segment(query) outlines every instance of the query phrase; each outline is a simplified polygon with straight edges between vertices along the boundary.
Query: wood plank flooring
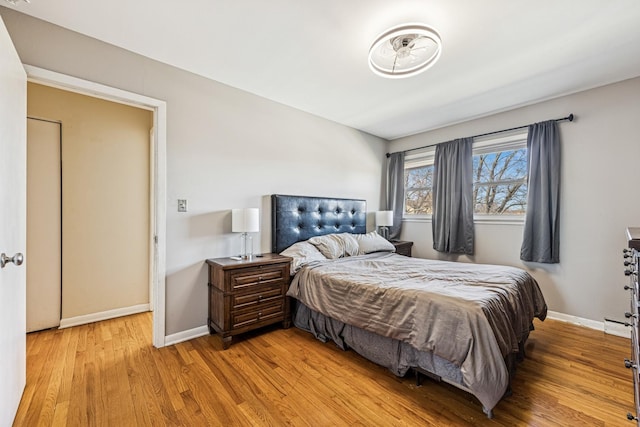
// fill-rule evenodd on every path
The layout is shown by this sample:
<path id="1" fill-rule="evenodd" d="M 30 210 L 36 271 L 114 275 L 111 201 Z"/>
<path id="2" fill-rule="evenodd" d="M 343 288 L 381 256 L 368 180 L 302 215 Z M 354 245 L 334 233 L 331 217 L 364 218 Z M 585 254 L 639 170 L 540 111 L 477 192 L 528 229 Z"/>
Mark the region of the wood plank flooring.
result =
<path id="1" fill-rule="evenodd" d="M 486 419 L 476 398 L 451 386 L 428 380 L 416 388 L 414 377 L 399 378 L 350 351 L 344 352 L 331 343 L 322 344 L 307 333 L 294 328 L 286 330 L 273 328 L 246 335 L 224 352 L 219 336 L 207 336 L 160 349 L 151 346 L 151 313 L 144 313 L 72 328 L 34 333 L 27 336 L 27 384 L 14 425 L 23 426 L 351 426 L 633 426 L 624 415 L 633 408 L 633 390 L 630 371 L 623 366 L 623 359 L 629 355 L 629 340 L 556 321 L 537 322 L 526 347 L 527 359 L 519 365 L 513 387 L 513 395 L 502 400 L 494 410 L 495 419 Z"/>

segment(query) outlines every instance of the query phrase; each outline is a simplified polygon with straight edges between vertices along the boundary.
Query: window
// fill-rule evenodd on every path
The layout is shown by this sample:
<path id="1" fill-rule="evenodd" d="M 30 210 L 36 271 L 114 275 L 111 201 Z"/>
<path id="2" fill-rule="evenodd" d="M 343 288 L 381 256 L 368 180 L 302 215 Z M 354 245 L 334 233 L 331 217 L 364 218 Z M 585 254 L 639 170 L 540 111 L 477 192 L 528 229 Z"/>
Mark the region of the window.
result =
<path id="1" fill-rule="evenodd" d="M 405 172 L 404 176 L 405 202 L 405 215 L 419 216 L 432 215 L 432 194 L 434 165 L 435 147 L 427 147 L 429 148 L 418 153 L 405 156 Z"/>
<path id="2" fill-rule="evenodd" d="M 521 215 L 525 213 L 527 198 L 527 151 L 525 147 L 521 149 L 474 155 L 473 159 L 474 179 L 474 214 L 498 214 Z"/>
<path id="3" fill-rule="evenodd" d="M 474 214 L 478 217 L 486 218 L 500 216 L 523 216 L 526 210 L 527 194 L 527 181 L 528 159 L 526 145 L 527 130 L 516 133 L 504 134 L 476 139 L 473 146 Z M 432 215 L 432 191 L 434 167 L 435 147 L 429 147 L 417 153 L 412 153 L 405 156 L 405 216 L 418 217 Z"/>

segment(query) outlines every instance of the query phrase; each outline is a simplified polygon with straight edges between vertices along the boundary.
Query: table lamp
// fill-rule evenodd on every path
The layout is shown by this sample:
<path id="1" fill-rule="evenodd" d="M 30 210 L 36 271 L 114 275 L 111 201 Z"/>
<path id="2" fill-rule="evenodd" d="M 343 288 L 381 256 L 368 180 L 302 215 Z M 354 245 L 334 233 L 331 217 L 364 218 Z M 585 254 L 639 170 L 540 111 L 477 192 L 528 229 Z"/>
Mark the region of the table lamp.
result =
<path id="1" fill-rule="evenodd" d="M 232 232 L 241 232 L 241 259 L 251 259 L 253 256 L 253 249 L 252 236 L 247 233 L 252 233 L 259 232 L 259 208 L 242 208 L 238 209 L 232 209 Z"/>
<path id="2" fill-rule="evenodd" d="M 386 239 L 389 240 L 389 228 L 387 227 L 393 226 L 393 211 L 377 211 L 375 216 L 376 220 L 376 224 L 379 228 L 379 234 Z"/>

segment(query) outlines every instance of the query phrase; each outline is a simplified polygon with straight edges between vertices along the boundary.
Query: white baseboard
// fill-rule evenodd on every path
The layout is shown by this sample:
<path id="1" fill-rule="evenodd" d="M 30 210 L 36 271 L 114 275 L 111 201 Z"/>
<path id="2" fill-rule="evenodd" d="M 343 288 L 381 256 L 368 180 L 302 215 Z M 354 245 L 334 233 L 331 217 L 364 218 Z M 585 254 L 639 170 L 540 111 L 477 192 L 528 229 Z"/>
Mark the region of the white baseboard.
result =
<path id="1" fill-rule="evenodd" d="M 631 337 L 631 329 L 628 327 L 614 322 L 606 321 L 605 319 L 604 326 L 604 331 L 605 333 L 630 339 Z"/>
<path id="2" fill-rule="evenodd" d="M 631 332 L 629 328 L 623 325 L 612 322 L 606 321 L 603 322 L 586 319 L 562 313 L 552 311 L 548 311 L 547 317 L 551 319 L 569 323 L 593 329 L 602 331 L 608 334 L 614 335 L 626 338 L 630 338 L 630 334 Z"/>
<path id="3" fill-rule="evenodd" d="M 144 312 L 150 311 L 150 306 L 148 303 L 127 307 L 121 308 L 95 313 L 79 316 L 63 319 L 61 319 L 59 328 L 61 329 L 95 322 Z"/>
<path id="4" fill-rule="evenodd" d="M 176 344 L 185 341 L 200 337 L 209 334 L 208 326 L 201 326 L 192 329 L 169 335 L 165 336 L 165 346 Z"/>

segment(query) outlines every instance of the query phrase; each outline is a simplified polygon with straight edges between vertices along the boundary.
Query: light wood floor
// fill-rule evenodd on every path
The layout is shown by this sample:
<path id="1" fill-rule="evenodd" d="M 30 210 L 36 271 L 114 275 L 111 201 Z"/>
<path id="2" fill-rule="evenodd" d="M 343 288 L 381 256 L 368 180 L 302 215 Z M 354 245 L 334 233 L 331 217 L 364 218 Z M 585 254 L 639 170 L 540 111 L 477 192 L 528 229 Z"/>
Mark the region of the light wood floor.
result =
<path id="1" fill-rule="evenodd" d="M 208 336 L 160 349 L 151 346 L 151 314 L 146 313 L 62 330 L 38 332 L 27 336 L 27 384 L 14 426 L 144 426 L 148 425 L 191 426 L 221 425 L 228 426 L 348 426 L 458 426 L 498 425 L 565 426 L 633 426 L 624 416 L 633 406 L 633 390 L 630 371 L 623 367 L 623 359 L 629 355 L 629 340 L 555 321 L 538 322 L 527 344 L 528 358 L 519 366 L 513 386 L 513 395 L 502 400 L 494 410 L 495 419 L 487 420 L 475 398 L 450 386 L 429 381 L 417 388 L 413 377 L 399 378 L 353 353 L 340 351 L 333 343 L 322 344 L 309 334 L 294 328 L 286 330 L 273 328 L 240 340 L 224 352 L 218 336 Z"/>

